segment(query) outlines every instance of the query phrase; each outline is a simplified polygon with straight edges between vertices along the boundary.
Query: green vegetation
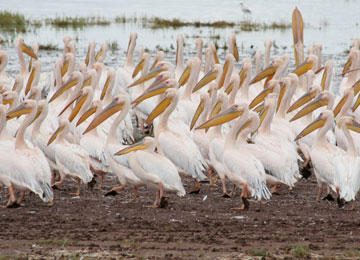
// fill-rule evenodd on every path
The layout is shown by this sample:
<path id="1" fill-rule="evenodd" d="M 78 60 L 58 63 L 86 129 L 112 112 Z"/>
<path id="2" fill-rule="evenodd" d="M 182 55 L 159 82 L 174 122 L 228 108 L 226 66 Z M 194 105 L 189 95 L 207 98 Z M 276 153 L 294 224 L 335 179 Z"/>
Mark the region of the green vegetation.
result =
<path id="1" fill-rule="evenodd" d="M 117 42 L 115 41 L 111 42 L 108 42 L 107 44 L 108 46 L 111 51 L 115 51 L 119 49 L 119 46 Z"/>
<path id="2" fill-rule="evenodd" d="M 21 32 L 26 32 L 26 21 L 24 15 L 22 15 L 18 13 L 13 13 L 6 11 L 1 11 L 0 14 L 0 29 L 5 31 L 16 32 L 14 31 Z"/>
<path id="3" fill-rule="evenodd" d="M 263 257 L 267 256 L 267 252 L 265 250 L 261 249 L 251 249 L 247 252 L 251 255 L 254 256 L 265 256 Z"/>
<path id="4" fill-rule="evenodd" d="M 51 18 L 45 20 L 45 24 L 53 26 L 57 28 L 69 28 L 67 27 L 76 28 L 83 28 L 83 27 L 96 25 L 103 26 L 110 25 L 110 21 L 102 17 L 86 17 L 88 18 L 82 17 L 57 17 L 53 19 L 49 19 Z"/>
<path id="5" fill-rule="evenodd" d="M 311 256 L 309 248 L 307 245 L 296 245 L 291 248 L 290 253 L 291 255 L 297 258 L 302 258 L 309 257 Z"/>
<path id="6" fill-rule="evenodd" d="M 58 45 L 50 44 L 39 44 L 39 50 L 47 50 L 49 51 L 54 50 L 58 50 L 60 49 L 56 46 Z"/>

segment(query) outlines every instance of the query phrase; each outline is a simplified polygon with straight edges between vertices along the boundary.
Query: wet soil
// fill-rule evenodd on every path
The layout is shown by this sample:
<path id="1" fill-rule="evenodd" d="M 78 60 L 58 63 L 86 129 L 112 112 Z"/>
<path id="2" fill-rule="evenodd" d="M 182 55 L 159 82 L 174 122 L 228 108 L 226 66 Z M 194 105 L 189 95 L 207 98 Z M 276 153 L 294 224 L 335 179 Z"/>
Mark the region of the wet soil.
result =
<path id="1" fill-rule="evenodd" d="M 313 175 L 306 181 L 300 180 L 293 190 L 283 187 L 278 190 L 281 195 L 273 195 L 272 200 L 259 202 L 250 200 L 250 209 L 246 211 L 238 211 L 231 208 L 241 206 L 240 191 L 232 198 L 223 198 L 221 187 L 211 187 L 203 183 L 200 193 L 180 198 L 173 194 L 169 194 L 169 206 L 164 209 L 155 209 L 145 207 L 152 204 L 155 197 L 155 192 L 144 187 L 139 189 L 139 195 L 136 203 L 131 202 L 133 192 L 130 186 L 116 196 L 103 197 L 107 190 L 116 185 L 116 177 L 106 176 L 104 190 L 89 189 L 83 184 L 81 197 L 73 197 L 68 194 L 76 191 L 76 183 L 68 179 L 59 190 L 55 190 L 55 205 L 49 208 L 37 196 L 28 195 L 22 207 L 13 209 L 0 209 L 0 259 L 294 259 L 353 259 L 360 258 L 360 211 L 345 211 L 351 205 L 345 205 L 345 209 L 338 209 L 336 202 L 323 201 L 319 203 L 315 201 L 317 188 Z M 7 199 L 7 191 L 3 189 L 0 193 L 0 203 L 5 206 Z M 184 178 L 184 186 L 188 192 L 193 188 L 193 182 Z"/>

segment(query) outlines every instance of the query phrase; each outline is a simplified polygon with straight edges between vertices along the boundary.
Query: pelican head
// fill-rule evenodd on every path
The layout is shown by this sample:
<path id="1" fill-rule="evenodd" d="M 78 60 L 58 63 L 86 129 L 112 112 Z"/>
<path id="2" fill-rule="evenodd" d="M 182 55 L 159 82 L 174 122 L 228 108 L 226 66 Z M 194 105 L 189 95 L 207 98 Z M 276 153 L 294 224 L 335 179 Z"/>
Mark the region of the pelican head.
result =
<path id="1" fill-rule="evenodd" d="M 302 108 L 294 117 L 290 119 L 290 122 L 298 119 L 306 115 L 320 107 L 325 106 L 332 107 L 334 98 L 331 92 L 329 91 L 322 91 L 314 100 Z"/>
<path id="2" fill-rule="evenodd" d="M 70 123 L 66 118 L 65 120 L 64 118 L 60 120 L 58 129 L 54 132 L 52 136 L 50 137 L 48 142 L 47 145 L 49 145 L 56 140 L 57 137 L 61 135 L 64 136 L 68 133 L 70 127 Z"/>
<path id="3" fill-rule="evenodd" d="M 192 130 L 198 119 L 203 112 L 205 108 L 205 104 L 210 101 L 210 97 L 208 93 L 202 93 L 200 96 L 200 102 L 197 108 L 193 117 L 192 122 L 191 120 L 190 130 Z"/>
<path id="4" fill-rule="evenodd" d="M 239 61 L 239 55 L 237 46 L 236 41 L 236 36 L 235 34 L 231 34 L 229 37 L 229 43 L 230 53 L 232 53 L 234 57 L 237 62 Z"/>
<path id="5" fill-rule="evenodd" d="M 154 138 L 147 136 L 146 135 L 141 141 L 127 147 L 115 153 L 114 155 L 118 155 L 117 156 L 126 154 L 134 151 L 141 150 L 145 150 L 154 151 L 156 146 L 155 143 Z"/>
<path id="6" fill-rule="evenodd" d="M 24 39 L 22 37 L 18 37 L 16 41 L 16 45 L 18 50 L 24 53 L 25 53 L 31 57 L 37 60 L 38 58 L 36 54 L 24 43 Z"/>
<path id="7" fill-rule="evenodd" d="M 51 98 L 50 97 L 49 103 L 53 101 L 60 96 L 66 91 L 76 85 L 82 85 L 84 80 L 82 73 L 81 73 L 77 71 L 73 72 L 68 80 L 55 92 Z"/>
<path id="8" fill-rule="evenodd" d="M 311 86 L 308 91 L 304 94 L 297 100 L 293 103 L 287 111 L 287 113 L 289 113 L 295 110 L 303 105 L 307 103 L 311 100 L 315 98 L 320 93 L 321 89 L 321 87 L 316 85 Z"/>
<path id="9" fill-rule="evenodd" d="M 283 60 L 280 58 L 272 61 L 270 65 L 258 74 L 250 81 L 250 85 L 258 82 L 262 80 L 267 77 L 271 77 L 271 79 L 279 67 L 283 64 Z"/>
<path id="10" fill-rule="evenodd" d="M 150 59 L 150 55 L 148 53 L 144 52 L 142 55 L 142 59 L 141 60 L 135 68 L 132 75 L 132 78 L 136 77 L 140 71 L 142 71 L 144 67 L 144 64 L 148 64 Z"/>
<path id="11" fill-rule="evenodd" d="M 115 82 L 116 73 L 114 69 L 110 69 L 107 74 L 107 78 L 104 85 L 101 93 L 100 100 L 103 100 L 106 94 L 109 87 L 110 86 L 114 84 Z"/>
<path id="12" fill-rule="evenodd" d="M 316 66 L 318 60 L 317 56 L 313 55 L 308 55 L 310 56 L 307 56 L 304 62 L 295 69 L 292 73 L 294 73 L 298 76 L 300 76 L 306 73 L 308 70 L 313 69 L 314 66 Z"/>
<path id="13" fill-rule="evenodd" d="M 339 113 L 344 105 L 347 101 L 348 99 L 351 104 L 354 98 L 354 89 L 352 88 L 348 88 L 344 91 L 344 95 L 343 96 L 337 105 L 336 105 L 334 110 L 333 111 L 335 119 Z M 355 104 L 356 106 L 356 103 Z"/>
<path id="14" fill-rule="evenodd" d="M 102 108 L 102 104 L 101 100 L 94 100 L 87 111 L 84 113 L 83 114 L 78 121 L 77 120 L 76 126 L 78 126 L 82 123 L 88 118 Z"/>
<path id="15" fill-rule="evenodd" d="M 28 94 L 30 90 L 34 83 L 35 81 L 36 83 L 39 79 L 41 67 L 41 65 L 40 61 L 37 60 L 33 62 L 32 68 L 30 74 L 28 78 L 28 80 L 26 84 L 25 90 L 25 94 Z"/>
<path id="16" fill-rule="evenodd" d="M 331 121 L 331 123 L 334 119 L 334 117 L 332 111 L 328 110 L 324 110 L 324 111 L 320 113 L 318 117 L 304 129 L 301 131 L 295 139 L 294 141 L 296 141 L 302 138 L 319 128 L 323 127 L 326 121 Z"/>
<path id="17" fill-rule="evenodd" d="M 86 66 L 88 66 L 90 62 L 90 58 L 95 56 L 95 48 L 96 44 L 95 41 L 91 40 L 88 45 L 88 49 L 85 61 Z"/>
<path id="18" fill-rule="evenodd" d="M 124 95 L 118 95 L 113 99 L 111 103 L 102 110 L 92 121 L 84 132 L 83 134 L 85 134 L 93 129 L 99 125 L 114 114 L 122 110 L 128 110 L 130 105 L 130 101 L 128 97 Z"/>
<path id="19" fill-rule="evenodd" d="M 242 115 L 246 112 L 246 114 L 249 110 L 248 106 L 244 103 L 239 105 L 237 103 L 226 110 L 211 118 L 196 128 L 194 129 L 205 129 L 226 123 Z"/>
<path id="20" fill-rule="evenodd" d="M 108 49 L 108 45 L 106 43 L 102 43 L 100 47 L 100 49 L 96 55 L 95 56 L 95 62 L 99 62 L 102 63 L 104 62 L 106 58 L 106 54 Z"/>
<path id="21" fill-rule="evenodd" d="M 146 120 L 146 124 L 150 124 L 153 120 L 164 112 L 172 103 L 172 102 L 178 98 L 178 93 L 177 89 L 173 88 L 168 88 L 170 89 L 167 89 L 164 95 L 164 97 L 156 107 L 155 107 Z"/>
<path id="22" fill-rule="evenodd" d="M 264 100 L 266 96 L 270 93 L 274 92 L 275 93 L 280 93 L 280 85 L 278 80 L 271 80 L 269 83 L 268 87 L 266 88 L 257 95 L 252 101 L 249 106 L 250 109 L 254 108 L 257 105 Z"/>
<path id="23" fill-rule="evenodd" d="M 7 113 L 7 120 L 17 117 L 21 116 L 22 115 L 31 113 L 34 109 L 37 109 L 37 102 L 34 100 L 25 100 L 18 106 Z M 34 117 L 32 120 L 35 118 L 35 114 L 34 113 Z"/>
<path id="24" fill-rule="evenodd" d="M 156 66 L 158 63 L 159 62 L 163 61 L 165 58 L 165 53 L 162 51 L 158 51 L 156 57 L 156 58 L 153 64 L 150 69 L 151 70 L 153 70 Z"/>
<path id="25" fill-rule="evenodd" d="M 212 67 L 214 68 L 208 72 L 195 86 L 192 91 L 193 93 L 197 91 L 209 83 L 217 78 L 223 73 L 223 69 L 221 65 L 220 64 L 216 64 Z"/>
<path id="26" fill-rule="evenodd" d="M 351 116 L 344 116 L 339 119 L 337 123 L 340 127 L 346 127 L 346 128 L 355 132 L 360 133 L 360 124 L 356 121 L 355 117 Z"/>
<path id="27" fill-rule="evenodd" d="M 6 91 L 6 92 L 2 94 L 3 104 L 12 104 L 14 101 L 19 99 L 17 92 L 13 91 Z"/>

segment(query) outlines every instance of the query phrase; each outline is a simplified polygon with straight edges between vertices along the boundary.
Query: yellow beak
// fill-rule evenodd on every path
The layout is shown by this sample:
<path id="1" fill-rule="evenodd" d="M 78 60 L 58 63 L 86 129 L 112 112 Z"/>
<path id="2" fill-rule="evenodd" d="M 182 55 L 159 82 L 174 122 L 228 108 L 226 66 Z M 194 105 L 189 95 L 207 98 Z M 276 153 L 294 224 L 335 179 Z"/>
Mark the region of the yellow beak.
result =
<path id="1" fill-rule="evenodd" d="M 317 119 L 309 125 L 296 137 L 294 141 L 296 141 L 309 134 L 319 128 L 323 126 L 325 122 L 325 119 L 321 119 L 320 116 Z"/>
<path id="2" fill-rule="evenodd" d="M 114 155 L 118 155 L 116 156 L 123 155 L 129 153 L 133 151 L 142 150 L 148 148 L 148 146 L 144 144 L 144 142 L 143 140 L 139 142 L 129 146 L 115 153 Z"/>
<path id="3" fill-rule="evenodd" d="M 166 69 L 162 69 L 158 67 L 155 67 L 154 69 L 150 71 L 147 75 L 141 77 L 128 86 L 128 88 L 132 87 L 147 81 L 155 77 L 161 72 L 165 70 Z"/>
<path id="4" fill-rule="evenodd" d="M 136 77 L 136 76 L 143 68 L 145 61 L 144 57 L 138 64 L 135 68 L 132 75 L 132 78 Z"/>
<path id="5" fill-rule="evenodd" d="M 97 111 L 97 107 L 95 106 L 91 106 L 80 118 L 76 124 L 76 126 L 78 126 L 82 123 L 93 114 Z"/>
<path id="6" fill-rule="evenodd" d="M 24 43 L 21 47 L 22 52 L 26 53 L 28 55 L 33 58 L 37 60 L 38 59 L 37 55 L 26 45 Z"/>
<path id="7" fill-rule="evenodd" d="M 6 121 L 7 120 L 11 119 L 17 117 L 18 117 L 22 115 L 30 113 L 32 110 L 31 108 L 27 108 L 23 105 L 25 104 L 20 104 L 19 106 L 15 108 L 11 111 L 7 113 Z"/>
<path id="8" fill-rule="evenodd" d="M 201 100 L 201 102 L 199 104 L 191 122 L 190 129 L 191 130 L 192 130 L 194 126 L 204 109 L 205 104 L 204 100 Z"/>
<path id="9" fill-rule="evenodd" d="M 97 54 L 96 53 L 95 59 L 95 61 L 96 63 L 102 54 L 102 50 L 101 48 Z"/>
<path id="10" fill-rule="evenodd" d="M 150 69 L 150 71 L 154 69 L 156 66 L 158 62 L 158 58 L 156 58 L 153 64 Z"/>
<path id="11" fill-rule="evenodd" d="M 296 44 L 300 42 L 303 44 L 303 31 L 304 27 L 302 15 L 301 14 L 297 7 L 296 7 L 292 14 L 292 23 L 293 35 L 294 47 L 295 61 L 296 67 L 298 67 L 300 63 L 300 61 L 296 54 L 297 53 L 295 47 Z"/>
<path id="12" fill-rule="evenodd" d="M 166 110 L 167 107 L 171 104 L 172 100 L 172 98 L 169 98 L 165 97 L 155 108 L 150 114 L 146 120 L 146 124 L 150 124 L 153 120 Z"/>
<path id="13" fill-rule="evenodd" d="M 179 79 L 179 87 L 180 87 L 186 84 L 190 76 L 191 70 L 189 66 L 186 67 L 186 68 Z"/>
<path id="14" fill-rule="evenodd" d="M 27 95 L 30 90 L 31 86 L 32 83 L 34 79 L 35 71 L 36 70 L 32 69 L 27 82 L 25 90 L 25 94 Z"/>
<path id="15" fill-rule="evenodd" d="M 194 129 L 206 129 L 215 126 L 223 124 L 232 120 L 238 117 L 243 114 L 243 111 L 236 108 L 236 105 L 233 106 L 221 113 L 211 118 L 196 128 Z"/>
<path id="16" fill-rule="evenodd" d="M 81 108 L 86 100 L 88 95 L 86 94 L 82 94 L 80 95 L 76 98 L 77 102 L 72 112 L 69 117 L 69 122 L 72 122 L 73 120 L 79 112 Z"/>
<path id="17" fill-rule="evenodd" d="M 108 87 L 110 83 L 110 76 L 107 76 L 107 78 L 102 91 L 101 93 L 100 100 L 103 100 L 106 94 Z"/>
<path id="18" fill-rule="evenodd" d="M 307 103 L 311 100 L 316 97 L 317 93 L 314 91 L 308 91 L 297 100 L 293 103 L 287 111 L 287 113 L 289 113 L 295 110 L 303 105 Z"/>
<path id="19" fill-rule="evenodd" d="M 197 91 L 212 81 L 216 79 L 217 75 L 217 72 L 213 70 L 211 70 L 197 83 L 192 92 L 194 92 L 193 93 Z"/>
<path id="20" fill-rule="evenodd" d="M 237 62 L 239 62 L 239 55 L 237 46 L 236 39 L 234 42 L 233 49 L 234 57 Z"/>
<path id="21" fill-rule="evenodd" d="M 290 122 L 298 119 L 308 114 L 318 108 L 324 106 L 328 105 L 328 100 L 324 99 L 321 99 L 319 95 L 318 97 L 311 102 L 300 110 L 294 117 L 290 119 Z"/>
<path id="22" fill-rule="evenodd" d="M 64 128 L 64 126 L 60 126 L 54 133 L 50 138 L 47 145 L 49 145 L 54 141 Z"/>
<path id="23" fill-rule="evenodd" d="M 154 96 L 162 94 L 169 88 L 173 86 L 163 83 L 158 86 L 150 89 L 150 88 L 148 89 L 142 94 L 132 102 L 134 108 L 138 105 L 143 101 Z"/>
<path id="24" fill-rule="evenodd" d="M 66 60 L 61 68 L 61 77 L 63 77 L 68 70 L 69 64 L 69 60 Z"/>
<path id="25" fill-rule="evenodd" d="M 348 124 L 346 125 L 348 129 L 349 129 L 355 132 L 360 133 L 360 124 L 356 121 L 354 120 L 352 124 Z"/>
<path id="26" fill-rule="evenodd" d="M 307 72 L 309 70 L 313 68 L 313 64 L 309 62 L 305 61 L 302 64 L 296 68 L 292 73 L 294 73 L 298 76 L 300 76 Z"/>
<path id="27" fill-rule="evenodd" d="M 219 64 L 219 61 L 216 51 L 215 47 L 213 50 L 213 57 L 216 64 Z"/>
<path id="28" fill-rule="evenodd" d="M 102 110 L 100 114 L 95 117 L 84 132 L 83 134 L 85 134 L 93 129 L 99 125 L 114 114 L 119 111 L 123 109 L 124 104 L 122 103 L 115 102 L 115 100 L 113 100 L 107 107 Z"/>
<path id="29" fill-rule="evenodd" d="M 229 65 L 229 61 L 226 61 L 224 65 L 222 74 L 220 80 L 218 87 L 218 89 L 222 88 L 222 87 L 224 84 L 225 78 L 228 71 Z"/>
<path id="30" fill-rule="evenodd" d="M 259 93 L 252 101 L 249 106 L 250 109 L 254 108 L 257 105 L 264 100 L 267 95 L 273 91 L 273 87 L 268 87 L 266 88 Z"/>
<path id="31" fill-rule="evenodd" d="M 260 81 L 265 78 L 275 74 L 276 70 L 276 69 L 271 63 L 271 65 L 257 75 L 250 81 L 249 85 L 256 83 Z"/>
<path id="32" fill-rule="evenodd" d="M 49 103 L 53 101 L 61 95 L 67 90 L 71 88 L 77 84 L 78 83 L 78 79 L 76 77 L 75 79 L 71 77 L 70 78 L 66 83 L 65 81 L 65 83 L 62 87 L 57 90 L 51 98 L 50 97 Z"/>
<path id="33" fill-rule="evenodd" d="M 342 76 L 344 77 L 348 70 L 349 70 L 352 63 L 352 59 L 350 56 L 346 63 L 344 67 L 342 72 Z"/>
<path id="34" fill-rule="evenodd" d="M 90 54 L 90 46 L 88 46 L 88 49 L 85 61 L 86 66 L 90 65 L 89 64 Z"/>

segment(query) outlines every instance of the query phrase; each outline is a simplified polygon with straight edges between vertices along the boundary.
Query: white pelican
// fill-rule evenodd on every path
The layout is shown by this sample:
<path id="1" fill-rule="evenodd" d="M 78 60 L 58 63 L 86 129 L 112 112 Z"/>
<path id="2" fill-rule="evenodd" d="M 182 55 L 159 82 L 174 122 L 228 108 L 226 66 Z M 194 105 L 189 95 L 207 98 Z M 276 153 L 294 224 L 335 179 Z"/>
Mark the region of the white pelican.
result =
<path id="1" fill-rule="evenodd" d="M 186 193 L 177 169 L 175 165 L 168 159 L 162 155 L 154 152 L 156 147 L 154 138 L 150 137 L 145 137 L 142 141 L 121 150 L 114 155 L 121 155 L 129 153 L 128 158 L 130 167 L 139 178 L 149 187 L 157 190 L 156 197 L 153 207 L 166 207 L 167 203 L 167 198 L 163 196 L 165 191 L 172 192 L 176 192 L 178 196 L 184 196 Z"/>
<path id="2" fill-rule="evenodd" d="M 11 181 L 14 188 L 22 191 L 22 196 L 20 201 L 24 198 L 25 192 L 29 189 L 39 196 L 44 202 L 48 202 L 49 206 L 53 205 L 53 193 L 51 187 L 51 173 L 49 165 L 45 156 L 39 148 L 35 147 L 30 147 L 25 140 L 25 132 L 27 128 L 33 121 L 37 113 L 37 102 L 33 100 L 24 100 L 19 106 L 7 113 L 7 120 L 24 114 L 27 114 L 17 132 L 15 143 L 15 148 L 12 152 L 8 149 L 4 149 L 9 153 L 16 158 L 16 164 L 27 166 L 25 172 L 16 171 L 22 166 L 15 167 L 13 174 L 18 175 L 14 181 Z M 9 161 L 9 165 L 3 166 L 7 170 L 12 168 L 13 166 Z M 8 153 L 7 157 L 9 157 Z"/>
<path id="3" fill-rule="evenodd" d="M 59 128 L 55 131 L 48 141 L 48 145 L 53 145 L 55 152 L 55 159 L 57 166 L 59 170 L 60 177 L 60 181 L 56 182 L 53 187 L 59 187 L 64 181 L 66 176 L 70 176 L 77 181 L 78 187 L 77 192 L 69 194 L 71 195 L 80 196 L 80 188 L 81 182 L 87 183 L 91 181 L 93 177 L 93 175 L 90 169 L 90 161 L 89 154 L 83 149 L 78 145 L 72 143 L 68 143 L 65 139 L 65 137 L 68 133 L 70 128 L 70 122 L 66 119 L 61 119 L 59 124 Z"/>
<path id="4" fill-rule="evenodd" d="M 196 44 L 196 48 L 197 58 L 199 58 L 200 62 L 200 69 L 199 78 L 198 80 L 204 76 L 204 71 L 202 57 L 203 41 L 203 39 L 201 38 L 197 38 L 195 42 Z"/>
<path id="5" fill-rule="evenodd" d="M 242 207 L 236 209 L 245 210 L 249 209 L 249 203 L 247 199 L 250 195 L 259 200 L 262 198 L 269 199 L 271 194 L 266 185 L 266 177 L 264 168 L 261 162 L 251 154 L 247 152 L 246 145 L 236 142 L 236 138 L 239 128 L 243 126 L 247 120 L 248 114 L 249 112 L 248 105 L 244 104 L 234 105 L 227 110 L 210 119 L 200 127 L 205 128 L 213 126 L 238 118 L 225 138 L 223 158 L 223 162 L 227 169 L 227 176 L 235 185 L 244 187 L 241 196 L 243 203 Z"/>
<path id="6" fill-rule="evenodd" d="M 84 133 L 85 134 L 93 129 L 99 125 L 114 114 L 121 111 L 115 119 L 110 127 L 105 146 L 105 152 L 110 171 L 115 174 L 118 178 L 122 186 L 111 188 L 113 189 L 104 195 L 116 195 L 118 191 L 123 190 L 128 182 L 134 186 L 134 196 L 133 201 L 136 201 L 137 191 L 137 187 L 145 185 L 134 173 L 130 168 L 127 155 L 121 156 L 115 156 L 114 154 L 127 146 L 119 144 L 117 136 L 117 128 L 119 124 L 125 117 L 128 113 L 130 108 L 130 101 L 128 97 L 124 95 L 120 95 L 115 97 L 111 103 L 101 111 L 101 113 L 94 118 L 87 128 Z"/>
<path id="7" fill-rule="evenodd" d="M 336 157 L 345 155 L 345 151 L 338 147 L 329 143 L 325 137 L 326 132 L 330 130 L 333 124 L 334 118 L 333 112 L 330 110 L 323 110 L 320 114 L 316 120 L 306 127 L 303 131 L 299 133 L 295 140 L 296 141 L 317 129 L 321 127 L 321 128 L 317 133 L 314 141 L 310 151 L 310 156 L 314 170 L 317 180 L 319 189 L 318 190 L 317 201 L 319 201 L 324 187 L 331 186 L 329 187 L 338 194 L 338 203 L 339 201 L 339 188 L 336 181 L 340 177 L 342 173 L 337 170 L 340 168 L 344 168 L 347 166 L 341 165 L 336 165 L 335 158 Z"/>
<path id="8" fill-rule="evenodd" d="M 16 41 L 16 47 L 18 56 L 20 63 L 20 75 L 24 78 L 26 78 L 28 75 L 29 74 L 27 69 L 26 66 L 25 58 L 24 57 L 23 52 L 32 57 L 35 59 L 37 59 L 37 57 L 31 49 L 26 45 L 25 46 L 24 40 L 22 37 L 18 37 L 18 38 Z"/>
<path id="9" fill-rule="evenodd" d="M 358 191 L 360 187 L 360 177 L 359 173 L 360 169 L 360 158 L 358 153 L 356 150 L 355 143 L 349 130 L 355 131 L 358 135 L 360 132 L 360 124 L 355 121 L 354 117 L 346 116 L 339 118 L 338 123 L 343 131 L 349 145 L 344 156 L 335 157 L 335 165 L 338 171 L 342 173 L 341 175 L 336 175 L 337 179 L 335 181 L 339 186 L 339 190 L 340 198 L 347 202 L 352 200 L 352 205 L 351 210 L 355 210 L 355 198 Z M 340 202 L 339 206 L 342 206 L 342 202 Z M 345 166 L 345 169 L 341 168 Z"/>
<path id="10" fill-rule="evenodd" d="M 85 63 L 87 67 L 87 69 L 91 69 L 93 65 L 95 62 L 95 45 L 96 45 L 95 41 L 91 40 L 88 45 L 88 49 L 85 61 Z"/>
<path id="11" fill-rule="evenodd" d="M 355 83 L 358 78 L 357 75 L 358 75 L 358 71 L 353 69 L 358 69 L 360 62 L 360 53 L 359 49 L 353 48 L 352 48 L 349 53 L 349 57 L 343 69 L 343 70 L 342 74 L 344 78 L 342 80 L 338 88 L 338 91 L 341 96 L 344 92 L 344 90 L 350 87 Z M 348 77 L 344 77 L 346 72 L 347 74 L 348 72 Z"/>
<path id="12" fill-rule="evenodd" d="M 177 44 L 176 55 L 176 62 L 175 75 L 175 79 L 178 81 L 184 70 L 184 37 L 180 34 L 178 34 L 176 40 Z"/>
<path id="13" fill-rule="evenodd" d="M 171 114 L 175 109 L 179 100 L 178 92 L 176 88 L 171 88 L 166 90 L 164 97 L 162 100 L 149 116 L 147 120 L 148 124 L 161 114 L 157 128 L 155 130 L 155 136 L 159 153 L 170 159 L 178 168 L 180 172 L 187 176 L 192 177 L 195 181 L 196 187 L 193 193 L 198 193 L 200 190 L 199 182 L 206 178 L 203 172 L 208 167 L 196 145 L 186 132 L 180 131 L 174 132 L 168 125 L 168 120 Z"/>
<path id="14" fill-rule="evenodd" d="M 165 57 L 165 53 L 162 51 L 157 51 L 156 57 L 154 62 L 152 66 L 151 65 L 150 70 L 152 70 L 156 67 L 159 62 L 164 61 Z"/>
<path id="15" fill-rule="evenodd" d="M 231 53 L 232 54 L 236 61 L 237 62 L 239 62 L 239 55 L 237 46 L 236 41 L 236 36 L 235 34 L 231 34 L 229 37 L 229 43 L 228 47 L 229 49 L 229 53 Z"/>
<path id="16" fill-rule="evenodd" d="M 264 63 L 263 70 L 267 69 L 269 67 L 270 63 L 270 57 L 271 53 L 272 41 L 268 39 L 264 43 L 265 48 Z"/>

